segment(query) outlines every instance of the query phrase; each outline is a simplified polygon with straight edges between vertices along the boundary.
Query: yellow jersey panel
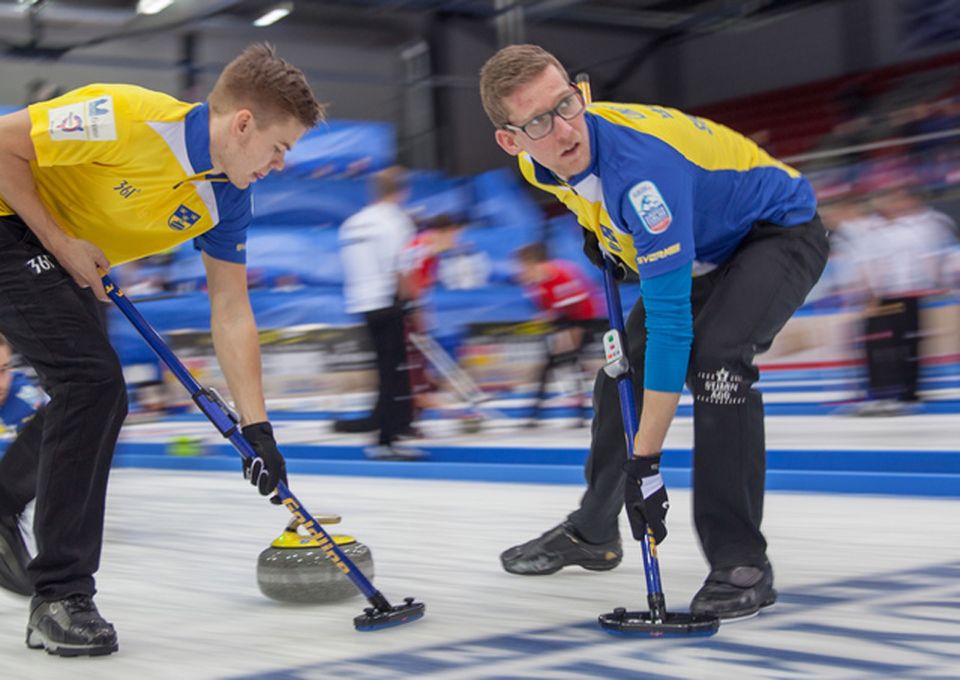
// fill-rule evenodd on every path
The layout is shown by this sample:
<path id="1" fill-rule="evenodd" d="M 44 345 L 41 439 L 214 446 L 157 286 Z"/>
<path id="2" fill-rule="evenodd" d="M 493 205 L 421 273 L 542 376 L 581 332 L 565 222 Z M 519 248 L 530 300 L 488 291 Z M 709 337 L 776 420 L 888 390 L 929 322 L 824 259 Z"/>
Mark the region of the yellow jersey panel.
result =
<path id="1" fill-rule="evenodd" d="M 664 141 L 693 163 L 706 170 L 727 170 L 744 171 L 759 167 L 769 166 L 781 169 L 791 177 L 798 177 L 800 172 L 774 158 L 751 140 L 723 125 L 707 119 L 690 115 L 676 109 L 658 106 L 596 102 L 590 108 L 591 112 L 617 125 L 649 134 Z M 711 143 L 704 144 L 704 131 L 711 137 Z"/>
<path id="2" fill-rule="evenodd" d="M 183 103 L 172 97 L 132 85 L 96 84 L 77 89 L 60 97 L 28 107 L 36 159 L 30 166 L 42 202 L 66 232 L 99 246 L 113 266 L 167 249 L 217 228 L 227 240 L 206 250 L 219 259 L 243 262 L 246 225 L 251 217 L 249 191 L 237 189 L 221 178 L 210 182 L 209 115 L 207 105 Z M 0 197 L 0 214 L 13 214 L 9 205 Z"/>

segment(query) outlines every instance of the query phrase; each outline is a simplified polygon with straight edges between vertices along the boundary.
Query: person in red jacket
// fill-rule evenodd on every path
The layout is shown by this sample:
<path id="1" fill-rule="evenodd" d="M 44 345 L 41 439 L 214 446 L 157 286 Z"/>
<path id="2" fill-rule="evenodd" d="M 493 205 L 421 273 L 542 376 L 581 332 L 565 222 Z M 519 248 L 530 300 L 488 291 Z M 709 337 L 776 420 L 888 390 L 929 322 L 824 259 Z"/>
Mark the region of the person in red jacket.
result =
<path id="1" fill-rule="evenodd" d="M 544 243 L 532 243 L 522 247 L 515 253 L 520 269 L 518 277 L 527 294 L 541 311 L 543 318 L 551 322 L 553 329 L 547 339 L 547 357 L 540 374 L 538 391 L 528 426 L 536 427 L 539 413 L 545 394 L 548 377 L 561 366 L 570 365 L 576 372 L 579 382 L 584 373 L 581 357 L 583 349 L 589 337 L 591 321 L 603 315 L 598 290 L 578 266 L 571 262 L 557 259 L 549 260 Z M 585 421 L 584 389 L 576 389 L 578 426 L 582 426 Z"/>
<path id="2" fill-rule="evenodd" d="M 410 390 L 414 400 L 414 416 L 419 409 L 429 406 L 433 401 L 426 395 L 436 387 L 426 373 L 427 360 L 411 339 L 411 333 L 423 335 L 429 332 L 429 325 L 424 308 L 424 297 L 437 281 L 440 258 L 455 248 L 460 234 L 466 225 L 462 221 L 442 212 L 425 221 L 416 237 L 405 245 L 400 259 L 401 273 L 400 287 L 407 302 L 407 314 L 405 319 L 406 349 Z M 414 428 L 412 421 L 407 427 Z"/>

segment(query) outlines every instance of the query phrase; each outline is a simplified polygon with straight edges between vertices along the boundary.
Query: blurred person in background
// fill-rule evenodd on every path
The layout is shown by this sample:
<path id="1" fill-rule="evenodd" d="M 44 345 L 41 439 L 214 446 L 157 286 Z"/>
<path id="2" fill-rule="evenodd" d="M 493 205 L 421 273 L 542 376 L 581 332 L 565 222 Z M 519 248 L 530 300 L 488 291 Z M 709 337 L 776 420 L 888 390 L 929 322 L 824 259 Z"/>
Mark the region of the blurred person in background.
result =
<path id="1" fill-rule="evenodd" d="M 378 442 L 363 451 L 371 460 L 413 460 L 425 457 L 422 451 L 398 444 L 398 438 L 413 425 L 413 406 L 406 366 L 406 339 L 404 325 L 407 305 L 412 298 L 411 292 L 405 289 L 401 266 L 404 247 L 415 238 L 416 232 L 415 224 L 402 207 L 409 196 L 408 176 L 404 169 L 394 166 L 376 173 L 371 180 L 375 201 L 345 221 L 339 229 L 340 256 L 343 264 L 345 307 L 349 313 L 362 315 L 375 349 L 378 380 L 378 393 L 372 416 L 373 425 L 378 432 Z M 346 432 L 349 425 L 347 421 L 334 422 L 334 430 Z"/>
<path id="2" fill-rule="evenodd" d="M 575 373 L 577 428 L 586 423 L 585 397 L 581 382 L 585 374 L 582 358 L 583 349 L 590 338 L 592 320 L 605 317 L 598 289 L 574 262 L 548 258 L 545 243 L 530 243 L 518 249 L 515 256 L 519 266 L 518 279 L 530 299 L 541 312 L 540 318 L 549 323 L 551 329 L 546 339 L 547 358 L 540 372 L 534 405 L 527 426 L 534 427 L 538 425 L 541 406 L 545 396 L 548 379 L 551 375 L 555 378 L 560 367 L 569 366 Z"/>
<path id="3" fill-rule="evenodd" d="M 455 250 L 465 226 L 462 219 L 443 213 L 426 219 L 415 238 L 405 245 L 402 254 L 402 285 L 409 299 L 417 301 L 419 307 L 422 303 L 421 298 L 437 283 L 439 263 L 444 255 Z"/>
<path id="4" fill-rule="evenodd" d="M 860 306 L 869 298 L 859 268 L 860 255 L 858 249 L 862 241 L 872 230 L 883 226 L 887 221 L 876 212 L 869 200 L 857 194 L 853 194 L 827 203 L 821 203 L 818 209 L 824 224 L 828 231 L 830 244 L 830 266 L 828 270 L 831 280 L 831 292 L 838 294 L 847 306 Z"/>
<path id="5" fill-rule="evenodd" d="M 425 297 L 437 282 L 439 264 L 442 257 L 456 248 L 460 236 L 465 226 L 463 221 L 446 214 L 439 214 L 426 220 L 417 236 L 405 246 L 401 255 L 401 287 L 407 296 L 406 315 L 404 322 L 406 342 L 406 355 L 411 394 L 414 402 L 414 418 L 419 411 L 432 405 L 429 395 L 436 387 L 428 372 L 427 359 L 411 338 L 411 334 L 428 334 L 432 325 L 425 307 Z M 419 435 L 419 431 L 411 424 L 411 434 Z"/>
<path id="6" fill-rule="evenodd" d="M 33 417 L 35 412 L 44 402 L 44 395 L 24 372 L 15 370 L 12 363 L 12 348 L 4 336 L 0 334 L 0 442 L 4 442 L 15 437 Z"/>
<path id="7" fill-rule="evenodd" d="M 664 107 L 614 103 L 587 103 L 556 57 L 535 45 L 512 45 L 497 52 L 481 69 L 480 94 L 500 148 L 517 158 L 525 180 L 556 197 L 579 217 L 588 257 L 602 267 L 605 255 L 614 259 L 620 275 L 640 278 L 641 298 L 626 319 L 627 350 L 634 374 L 639 426 L 629 461 L 615 381 L 600 370 L 595 385 L 591 448 L 585 472 L 588 485 L 578 509 L 544 535 L 502 553 L 505 570 L 526 575 L 551 574 L 571 563 L 593 570 L 611 570 L 623 559 L 617 517 L 624 506 L 635 539 L 650 534 L 656 544 L 666 536 L 667 494 L 660 471 L 660 454 L 685 381 L 694 397 L 693 501 L 695 525 L 710 571 L 690 605 L 694 614 L 736 618 L 752 615 L 778 598 L 762 529 L 765 473 L 763 397 L 753 386 L 759 376 L 755 355 L 766 350 L 821 276 L 829 248 L 811 185 L 801 174 L 726 127 Z"/>
<path id="8" fill-rule="evenodd" d="M 921 328 L 920 307 L 923 299 L 948 287 L 947 259 L 949 250 L 957 241 L 957 225 L 949 216 L 930 207 L 908 186 L 899 186 L 876 194 L 872 200 L 880 220 L 874 219 L 870 224 L 851 235 L 858 270 L 867 295 L 863 339 L 868 375 L 867 401 L 858 412 L 863 415 L 891 415 L 910 411 L 910 405 L 918 401 Z"/>
<path id="9" fill-rule="evenodd" d="M 850 196 L 830 203 L 820 205 L 819 210 L 824 223 L 828 230 L 831 247 L 830 257 L 833 258 L 842 253 L 846 253 L 857 247 L 866 234 L 885 223 L 885 219 L 877 212 L 870 201 L 858 196 Z"/>
<path id="10" fill-rule="evenodd" d="M 285 465 L 266 414 L 258 336 L 247 289 L 246 232 L 251 219 L 251 184 L 284 166 L 285 155 L 324 114 L 301 71 L 277 56 L 271 45 L 253 44 L 225 67 L 204 104 L 183 103 L 165 94 L 126 84 L 89 85 L 0 118 L 0 330 L 37 375 L 50 400 L 28 424 L 0 462 L 0 514 L 6 527 L 36 498 L 34 529 L 39 553 L 24 568 L 32 587 L 26 645 L 64 656 L 111 654 L 118 649 L 116 629 L 101 616 L 93 600 L 103 541 L 104 506 L 110 466 L 119 431 L 128 409 L 122 368 L 102 323 L 100 302 L 109 301 L 100 276 L 112 266 L 138 259 L 192 239 L 206 270 L 214 349 L 239 414 L 241 431 L 258 455 L 243 462 L 244 477 L 267 496 L 286 478 Z M 0 552 L 10 553 L 17 537 L 0 533 Z M 0 572 L 0 586 L 14 589 Z"/>
<path id="11" fill-rule="evenodd" d="M 45 403 L 45 396 L 24 373 L 13 368 L 12 348 L 4 336 L 0 334 L 0 459 L 5 455 L 9 446 L 36 450 L 42 431 L 42 424 L 30 428 L 28 436 L 19 438 L 17 436 L 35 416 L 36 412 Z M 23 567 L 35 552 L 35 546 L 29 546 L 32 542 L 32 503 L 29 503 L 18 517 L 0 515 L 0 578 L 15 592 L 22 595 L 32 595 L 33 587 Z M 36 480 L 36 468 L 29 468 L 23 473 Z M 18 458 L 16 450 L 10 455 Z"/>

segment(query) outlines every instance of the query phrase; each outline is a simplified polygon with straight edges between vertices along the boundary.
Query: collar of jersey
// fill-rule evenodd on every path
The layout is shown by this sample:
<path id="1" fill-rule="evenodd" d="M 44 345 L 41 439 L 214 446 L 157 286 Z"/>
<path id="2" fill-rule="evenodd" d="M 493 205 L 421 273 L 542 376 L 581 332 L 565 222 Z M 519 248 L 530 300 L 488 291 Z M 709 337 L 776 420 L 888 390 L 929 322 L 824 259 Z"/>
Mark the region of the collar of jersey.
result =
<path id="1" fill-rule="evenodd" d="M 185 134 L 188 158 L 196 174 L 184 181 L 194 180 L 227 181 L 223 173 L 209 174 L 213 166 L 210 151 L 209 106 L 206 102 L 196 106 L 187 113 L 185 120 Z"/>
<path id="2" fill-rule="evenodd" d="M 543 184 L 566 186 L 574 186 L 588 176 L 596 173 L 597 164 L 596 123 L 596 116 L 588 111 L 584 113 L 590 141 L 591 161 L 585 170 L 566 181 L 560 179 L 554 173 L 538 163 L 532 156 L 530 158 L 534 167 L 535 177 L 537 181 Z"/>

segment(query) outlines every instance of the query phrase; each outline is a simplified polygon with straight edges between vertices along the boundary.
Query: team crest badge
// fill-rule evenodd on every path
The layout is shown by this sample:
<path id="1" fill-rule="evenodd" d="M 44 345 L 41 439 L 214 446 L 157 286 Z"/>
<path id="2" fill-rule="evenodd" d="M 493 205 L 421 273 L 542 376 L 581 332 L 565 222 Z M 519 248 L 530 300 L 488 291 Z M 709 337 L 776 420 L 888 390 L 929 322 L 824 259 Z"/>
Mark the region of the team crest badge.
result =
<path id="1" fill-rule="evenodd" d="M 666 231 L 672 220 L 672 215 L 665 201 L 654 183 L 649 181 L 645 181 L 637 184 L 629 190 L 629 200 L 645 230 L 651 234 L 658 235 Z"/>
<path id="2" fill-rule="evenodd" d="M 181 231 L 188 229 L 198 222 L 201 216 L 182 203 L 168 219 L 168 226 L 174 230 Z"/>

